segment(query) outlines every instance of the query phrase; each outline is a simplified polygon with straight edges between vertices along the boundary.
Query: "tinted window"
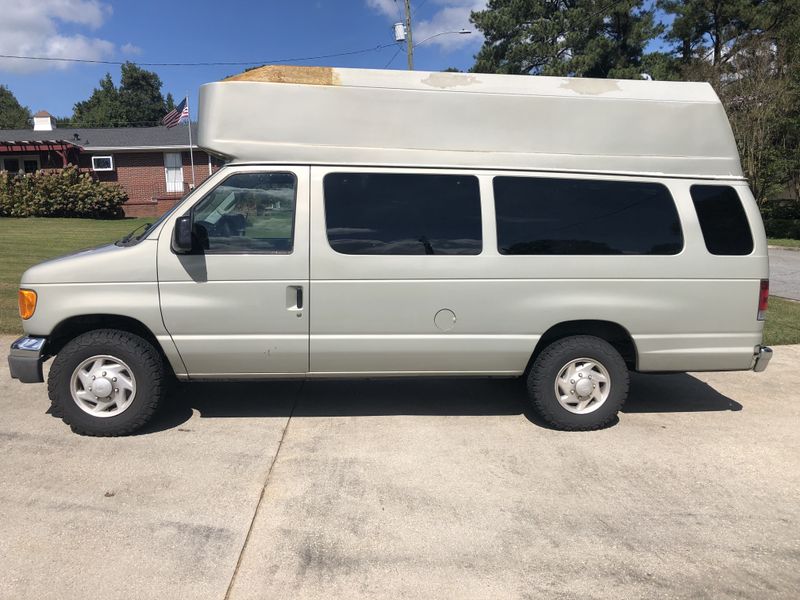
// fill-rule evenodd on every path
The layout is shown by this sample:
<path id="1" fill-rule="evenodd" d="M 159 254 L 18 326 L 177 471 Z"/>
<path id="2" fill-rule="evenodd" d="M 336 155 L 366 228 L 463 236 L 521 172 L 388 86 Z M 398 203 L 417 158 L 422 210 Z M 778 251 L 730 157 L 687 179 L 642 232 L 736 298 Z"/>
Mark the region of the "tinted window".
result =
<path id="1" fill-rule="evenodd" d="M 470 176 L 409 174 L 395 174 L 331 173 L 324 177 L 325 207 L 327 233 L 330 244 L 335 251 L 346 254 L 393 255 L 479 255 L 482 246 L 480 198 L 477 178 Z"/>
<path id="2" fill-rule="evenodd" d="M 494 184 L 499 250 L 502 254 L 552 255 L 561 254 L 578 255 L 647 254 L 667 255 L 679 253 L 684 245 L 679 218 L 672 197 L 664 186 L 652 183 L 622 182 L 520 177 L 495 177 Z"/>
<path id="3" fill-rule="evenodd" d="M 728 186 L 706 185 L 693 185 L 690 191 L 700 224 L 706 246 L 709 252 L 716 255 L 747 255 L 753 251 L 753 240 L 745 212 L 737 193 L 734 189 Z"/>
<path id="4" fill-rule="evenodd" d="M 295 201 L 295 176 L 290 173 L 242 173 L 230 176 L 201 200 L 194 209 L 194 223 L 196 231 L 208 253 L 291 253 L 293 246 L 293 232 Z M 207 237 L 207 244 L 202 241 Z"/>

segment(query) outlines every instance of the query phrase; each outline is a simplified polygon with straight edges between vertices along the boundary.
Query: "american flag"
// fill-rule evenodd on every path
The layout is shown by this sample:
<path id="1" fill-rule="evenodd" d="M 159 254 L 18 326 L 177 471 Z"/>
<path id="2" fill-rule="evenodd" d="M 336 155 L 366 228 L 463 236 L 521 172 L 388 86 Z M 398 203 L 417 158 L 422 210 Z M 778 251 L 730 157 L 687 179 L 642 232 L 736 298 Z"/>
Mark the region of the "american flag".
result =
<path id="1" fill-rule="evenodd" d="M 161 119 L 161 124 L 169 128 L 173 127 L 181 123 L 185 123 L 189 121 L 189 115 L 188 98 L 184 98 L 184 100 L 165 116 Z"/>

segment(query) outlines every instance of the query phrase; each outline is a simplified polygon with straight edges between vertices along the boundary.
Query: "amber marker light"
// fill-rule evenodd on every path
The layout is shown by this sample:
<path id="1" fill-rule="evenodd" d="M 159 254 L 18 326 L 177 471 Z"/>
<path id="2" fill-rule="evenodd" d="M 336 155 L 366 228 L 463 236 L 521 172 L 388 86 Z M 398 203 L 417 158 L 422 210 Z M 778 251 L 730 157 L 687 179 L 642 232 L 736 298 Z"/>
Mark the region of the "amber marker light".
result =
<path id="1" fill-rule="evenodd" d="M 33 316 L 36 308 L 37 300 L 37 295 L 35 291 L 26 289 L 19 289 L 18 294 L 19 313 L 22 319 L 26 320 Z"/>

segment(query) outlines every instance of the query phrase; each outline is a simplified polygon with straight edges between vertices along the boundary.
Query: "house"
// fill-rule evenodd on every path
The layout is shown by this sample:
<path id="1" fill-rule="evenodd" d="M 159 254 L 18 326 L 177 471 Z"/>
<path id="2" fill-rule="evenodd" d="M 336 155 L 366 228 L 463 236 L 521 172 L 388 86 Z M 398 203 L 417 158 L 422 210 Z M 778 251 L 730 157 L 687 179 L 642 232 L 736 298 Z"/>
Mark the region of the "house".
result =
<path id="1" fill-rule="evenodd" d="M 188 127 L 181 125 L 168 129 L 164 127 L 118 128 L 57 128 L 53 117 L 45 111 L 35 113 L 33 129 L 0 130 L 0 170 L 29 173 L 41 170 L 58 169 L 73 163 L 100 181 L 119 183 L 126 191 L 129 198 L 123 208 L 127 216 L 157 216 L 169 209 L 193 184 Z M 194 170 L 194 184 L 198 185 L 223 164 L 222 160 L 196 148 L 196 125 L 192 124 Z"/>

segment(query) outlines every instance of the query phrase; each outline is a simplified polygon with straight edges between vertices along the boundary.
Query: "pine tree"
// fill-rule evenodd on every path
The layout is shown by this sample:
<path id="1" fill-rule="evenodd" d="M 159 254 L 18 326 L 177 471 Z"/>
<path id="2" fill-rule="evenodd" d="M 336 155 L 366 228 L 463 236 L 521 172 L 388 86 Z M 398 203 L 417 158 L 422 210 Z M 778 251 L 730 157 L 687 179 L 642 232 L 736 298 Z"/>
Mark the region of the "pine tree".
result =
<path id="1" fill-rule="evenodd" d="M 5 129 L 20 129 L 30 127 L 31 113 L 29 109 L 21 105 L 11 91 L 5 85 L 0 85 L 0 128 Z"/>
<path id="2" fill-rule="evenodd" d="M 634 78 L 641 76 L 644 50 L 648 42 L 662 32 L 662 26 L 656 23 L 653 8 L 647 9 L 643 0 L 623 0 L 612 3 L 601 0 L 570 0 L 555 2 L 544 0 L 490 0 L 486 10 L 471 13 L 471 21 L 484 35 L 485 41 L 476 58 L 476 63 L 472 70 L 478 72 Z"/>
<path id="3" fill-rule="evenodd" d="M 165 100 L 161 92 L 162 82 L 156 73 L 141 68 L 129 62 L 122 65 L 120 86 L 116 87 L 110 74 L 106 74 L 92 94 L 87 100 L 76 103 L 73 110 L 72 125 L 78 127 L 107 127 L 124 126 L 141 127 L 158 125 L 160 119 L 175 105 L 170 93 Z"/>

